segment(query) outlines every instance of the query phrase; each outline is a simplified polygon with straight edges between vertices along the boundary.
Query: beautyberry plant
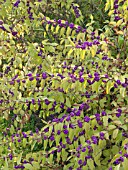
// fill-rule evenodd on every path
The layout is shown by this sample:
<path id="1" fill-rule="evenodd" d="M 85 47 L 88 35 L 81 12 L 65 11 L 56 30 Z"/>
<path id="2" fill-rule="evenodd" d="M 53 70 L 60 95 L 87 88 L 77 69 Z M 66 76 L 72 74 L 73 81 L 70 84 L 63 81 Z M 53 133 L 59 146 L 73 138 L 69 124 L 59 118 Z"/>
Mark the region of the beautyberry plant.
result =
<path id="1" fill-rule="evenodd" d="M 59 169 L 68 170 L 98 170 L 102 169 L 109 170 L 127 170 L 128 164 L 128 0 L 97 0 L 89 1 L 83 0 L 79 1 L 71 0 L 67 1 L 49 0 L 2 0 L 0 3 L 0 100 L 0 170 L 22 169 L 27 170 L 55 170 Z M 83 4 L 91 9 L 89 13 L 83 10 Z"/>

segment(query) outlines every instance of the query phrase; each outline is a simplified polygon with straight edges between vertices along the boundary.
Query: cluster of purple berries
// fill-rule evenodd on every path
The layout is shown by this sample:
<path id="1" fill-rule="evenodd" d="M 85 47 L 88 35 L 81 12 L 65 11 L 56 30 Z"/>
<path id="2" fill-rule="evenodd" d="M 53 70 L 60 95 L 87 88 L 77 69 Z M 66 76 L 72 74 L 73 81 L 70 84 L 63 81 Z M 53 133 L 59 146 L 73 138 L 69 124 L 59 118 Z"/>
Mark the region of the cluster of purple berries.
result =
<path id="1" fill-rule="evenodd" d="M 72 4 L 72 7 L 74 11 L 76 19 L 77 17 L 78 19 L 81 15 L 80 16 L 80 11 L 78 7 L 79 6 L 77 6 L 74 4 Z"/>
<path id="2" fill-rule="evenodd" d="M 60 25 L 58 26 L 66 28 L 69 27 L 71 29 L 76 29 L 76 33 L 79 33 L 80 31 L 84 33 L 85 31 L 86 33 L 86 29 L 84 29 L 80 26 L 75 26 L 74 23 L 70 23 L 67 21 L 66 21 L 63 23 L 61 19 L 57 20 L 57 22 L 54 18 L 54 21 L 48 20 L 47 20 L 45 16 L 43 19 L 44 20 L 43 22 L 42 24 L 44 24 L 44 21 L 47 23 L 47 24 L 52 25 L 55 27 L 56 25 Z"/>
<path id="3" fill-rule="evenodd" d="M 33 13 L 31 11 L 32 8 L 30 6 L 29 1 L 27 1 L 27 5 L 25 5 L 29 8 L 27 10 L 29 17 L 30 20 L 34 20 L 33 15 Z"/>
<path id="4" fill-rule="evenodd" d="M 15 5 L 13 6 L 18 8 L 20 1 L 21 0 L 17 0 L 14 4 Z"/>

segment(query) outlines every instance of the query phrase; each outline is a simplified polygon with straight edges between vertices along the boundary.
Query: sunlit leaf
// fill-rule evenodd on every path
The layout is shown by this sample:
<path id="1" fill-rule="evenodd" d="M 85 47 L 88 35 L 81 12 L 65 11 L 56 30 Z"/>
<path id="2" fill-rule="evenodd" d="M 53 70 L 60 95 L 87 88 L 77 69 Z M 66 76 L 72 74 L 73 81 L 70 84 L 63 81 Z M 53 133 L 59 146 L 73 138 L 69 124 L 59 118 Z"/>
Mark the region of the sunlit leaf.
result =
<path id="1" fill-rule="evenodd" d="M 66 97 L 66 105 L 69 107 L 71 107 L 71 103 L 68 97 Z"/>
<path id="2" fill-rule="evenodd" d="M 113 131 L 113 136 L 112 136 L 114 140 L 117 136 L 119 131 L 120 130 L 116 129 Z"/>
<path id="3" fill-rule="evenodd" d="M 127 158 L 124 158 L 124 162 L 122 163 L 123 165 L 124 170 L 127 170 L 128 160 Z"/>
<path id="4" fill-rule="evenodd" d="M 32 170 L 33 168 L 33 166 L 31 164 L 27 163 L 28 164 L 24 164 L 25 168 L 28 170 Z"/>
<path id="5" fill-rule="evenodd" d="M 90 170 L 94 170 L 95 169 L 94 162 L 92 159 L 88 159 L 87 161 L 88 167 L 89 165 Z"/>
<path id="6" fill-rule="evenodd" d="M 20 164 L 21 162 L 22 157 L 22 153 L 20 153 L 17 158 L 17 164 Z"/>

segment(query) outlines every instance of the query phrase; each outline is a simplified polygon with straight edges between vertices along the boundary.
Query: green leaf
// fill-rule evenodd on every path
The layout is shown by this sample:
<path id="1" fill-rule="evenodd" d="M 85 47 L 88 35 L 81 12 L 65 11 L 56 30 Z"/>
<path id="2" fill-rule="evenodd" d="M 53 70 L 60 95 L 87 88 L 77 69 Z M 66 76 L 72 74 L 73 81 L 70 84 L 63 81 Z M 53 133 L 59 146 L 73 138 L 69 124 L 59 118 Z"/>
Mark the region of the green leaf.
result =
<path id="1" fill-rule="evenodd" d="M 108 0 L 105 6 L 105 12 L 109 9 L 111 4 L 110 4 Z"/>
<path id="2" fill-rule="evenodd" d="M 59 25 L 57 25 L 55 33 L 57 34 L 60 28 Z"/>
<path id="3" fill-rule="evenodd" d="M 53 161 L 53 154 L 50 154 L 50 158 L 49 156 L 48 161 L 51 165 Z"/>
<path id="4" fill-rule="evenodd" d="M 103 150 L 103 154 L 106 158 L 107 157 L 111 154 L 111 150 L 109 149 L 105 150 Z"/>
<path id="5" fill-rule="evenodd" d="M 113 149 L 111 150 L 114 155 L 116 155 L 119 151 L 119 147 L 115 145 L 111 148 Z"/>
<path id="6" fill-rule="evenodd" d="M 38 169 L 40 169 L 40 165 L 39 162 L 33 161 L 32 162 L 33 168 Z"/>
<path id="7" fill-rule="evenodd" d="M 109 80 L 107 83 L 106 90 L 106 94 L 109 94 L 110 93 L 110 89 L 113 87 L 114 83 L 113 82 Z"/>
<path id="8" fill-rule="evenodd" d="M 66 149 L 62 149 L 62 160 L 65 161 L 66 161 L 68 154 L 65 150 Z"/>
<path id="9" fill-rule="evenodd" d="M 46 27 L 46 31 L 50 30 L 49 29 L 49 24 L 47 24 Z"/>
<path id="10" fill-rule="evenodd" d="M 78 140 L 76 141 L 74 141 L 74 147 L 77 148 L 78 146 Z"/>
<path id="11" fill-rule="evenodd" d="M 115 129 L 113 132 L 112 138 L 115 139 L 117 137 L 119 130 L 120 129 Z"/>
<path id="12" fill-rule="evenodd" d="M 84 166 L 84 170 L 88 170 L 88 166 Z"/>
<path id="13" fill-rule="evenodd" d="M 6 165 L 1 169 L 5 170 L 9 170 L 9 169 Z"/>
<path id="14" fill-rule="evenodd" d="M 64 33 L 65 32 L 65 28 L 63 26 L 60 31 L 60 35 L 61 37 Z"/>
<path id="15" fill-rule="evenodd" d="M 42 58 L 38 56 L 33 56 L 31 60 L 31 63 L 35 64 L 35 63 L 39 65 L 43 62 Z"/>
<path id="16" fill-rule="evenodd" d="M 97 94 L 99 90 L 99 86 L 101 85 L 102 81 L 100 81 L 98 82 L 93 83 L 92 88 L 93 93 L 95 90 Z"/>
<path id="17" fill-rule="evenodd" d="M 96 157 L 99 153 L 103 153 L 100 151 L 102 151 L 99 146 L 98 146 L 94 144 L 92 144 L 93 152 L 93 157 Z"/>
<path id="18" fill-rule="evenodd" d="M 48 45 L 54 46 L 58 46 L 58 44 L 56 43 L 51 43 Z"/>
<path id="19" fill-rule="evenodd" d="M 128 166 L 128 159 L 126 158 L 124 158 L 124 162 L 122 163 L 124 170 L 127 170 Z"/>
<path id="20" fill-rule="evenodd" d="M 33 150 L 36 143 L 37 143 L 36 139 L 31 146 L 31 152 Z"/>
<path id="21" fill-rule="evenodd" d="M 122 24 L 123 20 L 121 20 L 123 19 L 119 20 L 116 24 L 117 28 L 118 27 Z M 123 31 L 119 31 L 119 34 L 122 35 L 124 34 Z"/>
<path id="22" fill-rule="evenodd" d="M 15 119 L 14 122 L 15 127 L 17 127 L 17 121 Z"/>
<path id="23" fill-rule="evenodd" d="M 32 157 L 32 153 L 28 153 L 26 156 L 26 158 L 27 160 Z"/>
<path id="24" fill-rule="evenodd" d="M 50 136 L 52 132 L 53 128 L 53 126 L 52 124 L 49 128 L 48 136 L 49 135 Z"/>
<path id="25" fill-rule="evenodd" d="M 120 165 L 121 164 L 117 165 L 114 169 L 115 170 L 120 170 Z"/>
<path id="26" fill-rule="evenodd" d="M 94 128 L 95 126 L 96 124 L 97 126 L 97 122 L 96 119 L 92 119 L 91 123 L 91 127 Z M 87 132 L 88 132 L 88 131 L 87 130 Z"/>
<path id="27" fill-rule="evenodd" d="M 124 88 L 120 88 L 120 93 L 123 98 L 125 97 L 125 90 L 127 89 Z"/>
<path id="28" fill-rule="evenodd" d="M 21 162 L 22 157 L 22 153 L 20 153 L 17 158 L 17 164 L 20 164 Z"/>
<path id="29" fill-rule="evenodd" d="M 99 143 L 99 145 L 100 149 L 104 149 L 106 145 L 106 140 L 101 140 L 100 138 Z"/>
<path id="30" fill-rule="evenodd" d="M 80 156 L 80 160 L 81 158 L 83 162 L 85 160 L 85 156 L 87 153 L 87 149 L 86 152 L 81 152 Z"/>
<path id="31" fill-rule="evenodd" d="M 44 150 L 47 148 L 48 140 L 44 140 Z"/>
<path id="32" fill-rule="evenodd" d="M 4 170 L 9 170 L 8 167 L 8 162 L 6 156 L 5 159 L 5 163 Z"/>
<path id="33" fill-rule="evenodd" d="M 101 157 L 102 151 L 98 153 L 94 158 L 95 163 L 99 166 L 101 166 L 100 157 Z"/>
<path id="34" fill-rule="evenodd" d="M 52 52 L 50 53 L 54 52 L 53 53 L 55 52 L 55 48 L 52 46 L 46 46 L 44 47 L 47 52 Z M 45 66 L 46 66 L 48 65 L 48 61 L 46 64 L 45 62 Z M 43 62 L 43 64 L 44 64 L 44 63 Z"/>
<path id="35" fill-rule="evenodd" d="M 114 1 L 112 0 L 110 0 L 111 4 L 111 9 L 113 9 L 114 5 Z"/>
<path id="36" fill-rule="evenodd" d="M 109 132 L 105 133 L 105 137 L 108 141 L 109 139 L 109 133 L 107 133 Z"/>
<path id="37" fill-rule="evenodd" d="M 13 125 L 11 125 L 10 132 L 12 134 L 13 134 L 15 130 Z"/>
<path id="38" fill-rule="evenodd" d="M 85 137 L 84 136 L 80 136 L 80 141 L 83 146 L 85 143 Z"/>
<path id="39" fill-rule="evenodd" d="M 119 79 L 119 76 L 116 74 L 113 75 L 113 76 L 116 81 Z"/>
<path id="40" fill-rule="evenodd" d="M 71 44 L 71 45 L 75 47 L 75 45 L 73 41 L 72 41 L 70 37 L 68 37 L 68 39 Z"/>
<path id="41" fill-rule="evenodd" d="M 83 38 L 85 34 L 83 33 L 79 33 L 77 36 L 77 40 L 78 42 L 81 38 L 84 42 Z"/>
<path id="42" fill-rule="evenodd" d="M 126 139 L 124 139 L 122 143 L 122 147 L 123 146 L 128 143 L 128 138 Z"/>
<path id="43" fill-rule="evenodd" d="M 26 148 L 27 140 L 26 138 L 23 138 L 23 147 Z"/>
<path id="44" fill-rule="evenodd" d="M 120 154 L 116 154 L 111 161 L 113 163 L 116 159 L 120 157 Z"/>
<path id="45" fill-rule="evenodd" d="M 34 105 L 32 104 L 30 104 L 30 110 L 34 110 Z"/>
<path id="46" fill-rule="evenodd" d="M 59 98 L 62 103 L 64 103 L 64 98 L 62 93 L 59 93 Z"/>
<path id="47" fill-rule="evenodd" d="M 68 97 L 66 97 L 66 106 L 71 107 L 71 105 L 70 101 Z"/>
<path id="48" fill-rule="evenodd" d="M 66 35 L 69 36 L 71 32 L 71 28 L 69 26 L 67 29 Z"/>
<path id="49" fill-rule="evenodd" d="M 91 13 L 90 18 L 92 21 L 93 19 L 93 15 Z"/>
<path id="50" fill-rule="evenodd" d="M 55 27 L 52 25 L 51 27 L 51 31 L 54 32 Z"/>
<path id="51" fill-rule="evenodd" d="M 9 25 L 5 24 L 3 24 L 4 27 L 9 33 L 10 31 Z"/>
<path id="52" fill-rule="evenodd" d="M 45 164 L 46 162 L 46 157 L 44 157 L 46 156 L 42 157 L 42 164 Z"/>
<path id="53" fill-rule="evenodd" d="M 61 86 L 66 93 L 67 90 L 69 85 L 68 80 L 69 79 L 64 79 L 61 85 Z"/>
<path id="54" fill-rule="evenodd" d="M 73 139 L 75 134 L 74 135 L 74 130 L 70 128 L 69 131 L 69 137 L 71 141 L 71 143 Z"/>
<path id="55" fill-rule="evenodd" d="M 114 125 L 109 125 L 108 128 L 108 130 L 112 130 L 116 129 L 116 126 Z"/>
<path id="56" fill-rule="evenodd" d="M 95 169 L 94 162 L 92 159 L 88 159 L 87 162 L 88 167 L 89 165 L 90 170 L 94 170 Z"/>
<path id="57" fill-rule="evenodd" d="M 108 125 L 108 116 L 104 116 L 103 119 L 103 124 L 106 128 Z"/>
<path id="58" fill-rule="evenodd" d="M 85 128 L 86 132 L 85 134 L 89 134 L 90 128 L 90 123 L 84 122 L 83 127 Z"/>
<path id="59" fill-rule="evenodd" d="M 59 162 L 61 158 L 61 153 L 59 152 L 57 152 L 57 162 Z"/>
<path id="60" fill-rule="evenodd" d="M 125 79 L 126 77 L 121 75 L 120 78 L 121 82 L 124 83 L 125 83 Z"/>
<path id="61" fill-rule="evenodd" d="M 84 60 L 85 58 L 85 56 L 86 50 L 81 50 L 80 55 L 81 60 Z"/>
<path id="62" fill-rule="evenodd" d="M 73 49 L 71 47 L 67 55 L 68 56 L 70 57 L 73 51 Z"/>
<path id="63" fill-rule="evenodd" d="M 55 139 L 56 145 L 57 147 L 59 145 L 60 139 L 60 135 L 57 135 Z"/>
<path id="64" fill-rule="evenodd" d="M 97 50 L 97 46 L 92 46 L 91 51 L 92 56 L 93 58 L 96 54 Z"/>
<path id="65" fill-rule="evenodd" d="M 124 41 L 124 37 L 120 35 L 118 37 L 118 43 L 120 47 L 123 45 Z"/>
<path id="66" fill-rule="evenodd" d="M 25 168 L 28 170 L 32 170 L 33 168 L 33 166 L 31 164 L 27 163 L 28 164 L 24 164 Z"/>

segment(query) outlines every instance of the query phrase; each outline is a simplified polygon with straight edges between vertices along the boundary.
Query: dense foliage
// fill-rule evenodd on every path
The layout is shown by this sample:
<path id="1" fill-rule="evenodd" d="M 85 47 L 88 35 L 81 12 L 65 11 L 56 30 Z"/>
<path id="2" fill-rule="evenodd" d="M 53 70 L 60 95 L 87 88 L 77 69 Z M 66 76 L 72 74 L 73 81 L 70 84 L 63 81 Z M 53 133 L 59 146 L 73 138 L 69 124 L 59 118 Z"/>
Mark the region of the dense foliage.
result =
<path id="1" fill-rule="evenodd" d="M 128 162 L 128 61 L 128 0 L 64 0 L 2 0 L 0 3 L 0 100 L 0 170 L 22 169 L 29 170 L 49 170 L 55 170 L 59 169 L 68 170 L 98 170 L 102 169 L 107 170 L 127 170 Z"/>

